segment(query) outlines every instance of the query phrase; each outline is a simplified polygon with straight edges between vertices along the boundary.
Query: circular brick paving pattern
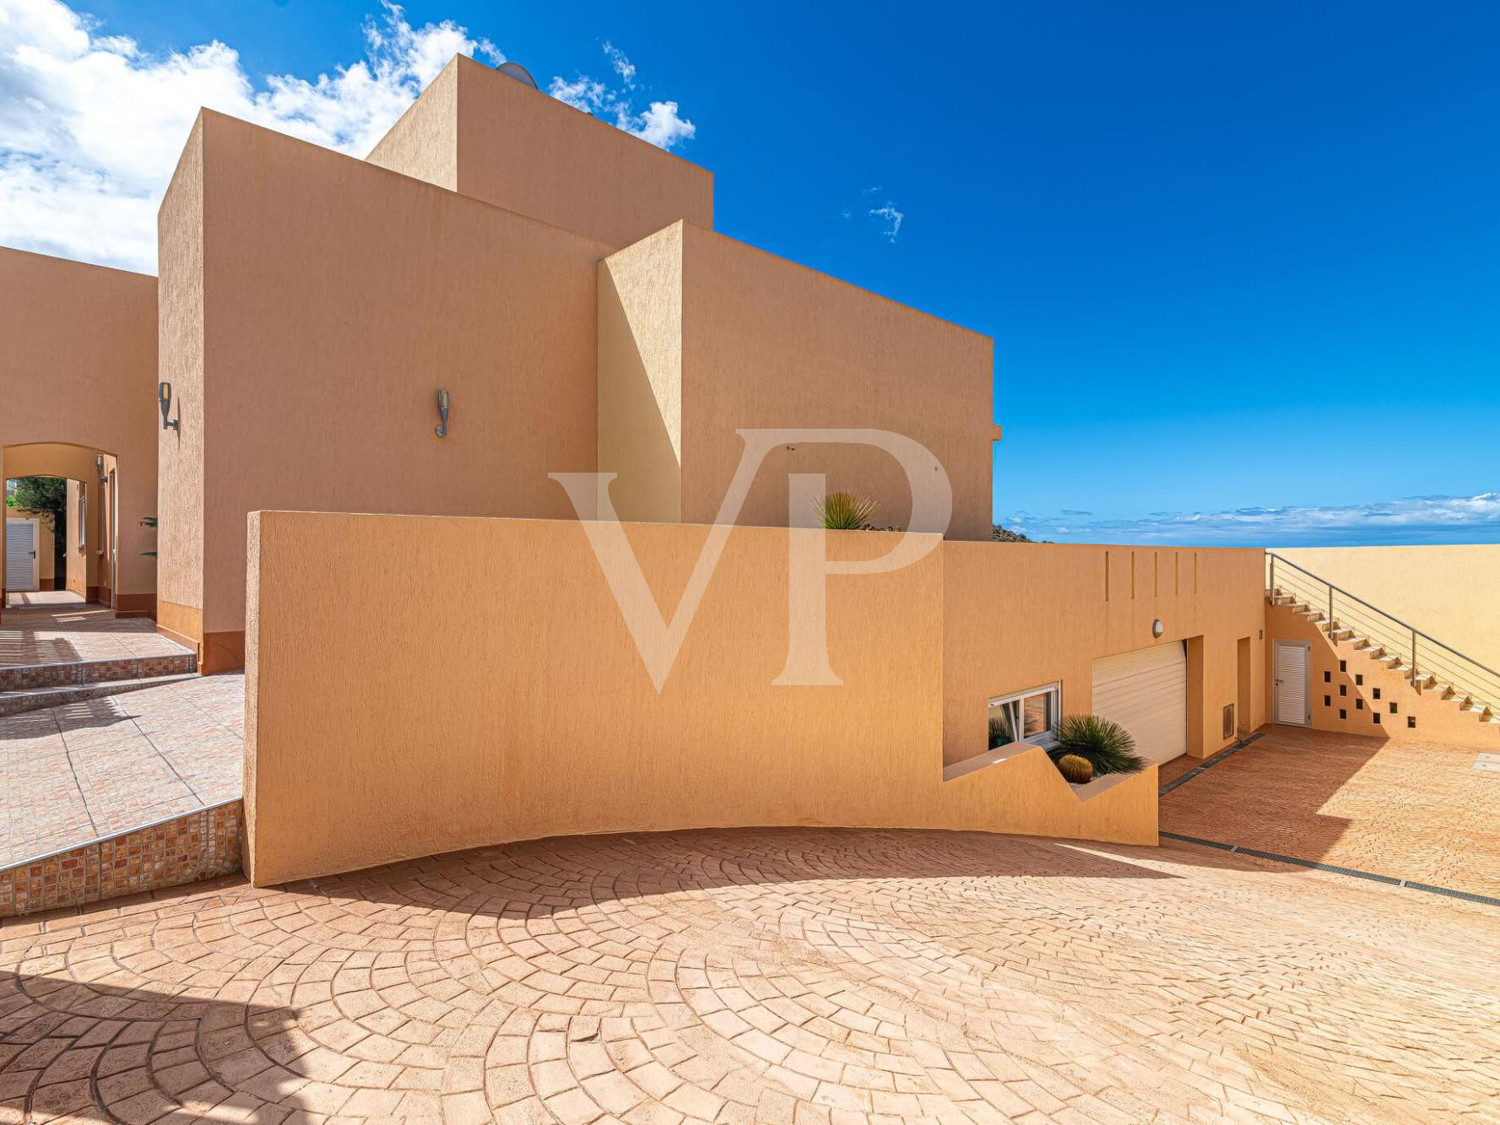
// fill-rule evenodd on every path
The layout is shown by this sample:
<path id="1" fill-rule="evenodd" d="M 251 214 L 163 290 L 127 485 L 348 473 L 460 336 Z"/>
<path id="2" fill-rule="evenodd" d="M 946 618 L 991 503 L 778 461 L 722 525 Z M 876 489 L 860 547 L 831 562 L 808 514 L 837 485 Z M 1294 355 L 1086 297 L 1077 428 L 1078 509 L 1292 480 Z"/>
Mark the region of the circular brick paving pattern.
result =
<path id="1" fill-rule="evenodd" d="M 863 1125 L 886 1122 L 1392 1121 L 1500 1121 L 1500 976 L 1492 968 L 1500 911 L 1179 846 L 1141 850 L 945 832 L 745 831 L 551 841 L 484 849 L 281 889 L 257 890 L 240 883 L 0 927 L 0 1121 L 507 1122 L 776 1122 Z"/>

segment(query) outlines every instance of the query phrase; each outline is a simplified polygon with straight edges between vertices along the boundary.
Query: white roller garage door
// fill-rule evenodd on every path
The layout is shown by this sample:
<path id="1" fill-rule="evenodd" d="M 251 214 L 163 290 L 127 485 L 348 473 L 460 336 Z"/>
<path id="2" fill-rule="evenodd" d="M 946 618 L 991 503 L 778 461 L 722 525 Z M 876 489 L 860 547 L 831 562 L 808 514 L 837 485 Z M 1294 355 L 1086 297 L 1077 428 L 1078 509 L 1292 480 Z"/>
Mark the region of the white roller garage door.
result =
<path id="1" fill-rule="evenodd" d="M 1185 754 L 1187 749 L 1187 664 L 1185 646 L 1180 641 L 1100 659 L 1093 663 L 1093 712 L 1123 726 L 1135 739 L 1138 754 L 1158 764 Z"/>

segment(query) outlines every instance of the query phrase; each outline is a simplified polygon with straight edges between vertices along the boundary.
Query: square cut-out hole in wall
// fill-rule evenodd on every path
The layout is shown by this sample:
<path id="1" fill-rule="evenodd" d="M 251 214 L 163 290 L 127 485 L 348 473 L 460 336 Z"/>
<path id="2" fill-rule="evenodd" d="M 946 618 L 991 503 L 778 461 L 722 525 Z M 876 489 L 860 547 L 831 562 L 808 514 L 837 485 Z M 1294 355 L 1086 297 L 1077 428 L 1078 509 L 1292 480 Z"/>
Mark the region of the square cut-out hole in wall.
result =
<path id="1" fill-rule="evenodd" d="M 1372 712 L 1372 717 L 1374 725 L 1380 725 L 1382 720 L 1381 714 L 1378 712 Z"/>
<path id="2" fill-rule="evenodd" d="M 1389 702 L 1389 712 L 1394 715 L 1398 713 L 1398 704 L 1395 702 Z"/>
<path id="3" fill-rule="evenodd" d="M 1347 720 L 1347 711 L 1344 709 L 1339 709 L 1339 718 L 1342 720 Z"/>
<path id="4" fill-rule="evenodd" d="M 1372 689 L 1373 699 L 1377 701 L 1381 700 L 1381 689 L 1377 687 Z"/>
<path id="5" fill-rule="evenodd" d="M 1331 682 L 1331 671 L 1325 670 L 1323 674 L 1323 678 L 1325 683 Z"/>
<path id="6" fill-rule="evenodd" d="M 1355 703 L 1355 710 L 1364 710 L 1364 701 L 1360 698 L 1356 698 Z"/>
<path id="7" fill-rule="evenodd" d="M 1408 729 L 1415 729 L 1417 724 L 1416 717 L 1414 716 L 1407 716 L 1407 725 Z"/>
<path id="8" fill-rule="evenodd" d="M 1363 674 L 1355 674 L 1355 682 L 1356 686 L 1363 686 Z"/>
<path id="9" fill-rule="evenodd" d="M 1348 685 L 1341 684 L 1339 687 L 1339 696 L 1347 696 Z"/>
<path id="10" fill-rule="evenodd" d="M 1342 673 L 1347 671 L 1347 660 L 1339 660 L 1339 671 Z"/>
<path id="11" fill-rule="evenodd" d="M 1325 694 L 1323 698 L 1325 707 L 1331 706 L 1331 695 Z"/>

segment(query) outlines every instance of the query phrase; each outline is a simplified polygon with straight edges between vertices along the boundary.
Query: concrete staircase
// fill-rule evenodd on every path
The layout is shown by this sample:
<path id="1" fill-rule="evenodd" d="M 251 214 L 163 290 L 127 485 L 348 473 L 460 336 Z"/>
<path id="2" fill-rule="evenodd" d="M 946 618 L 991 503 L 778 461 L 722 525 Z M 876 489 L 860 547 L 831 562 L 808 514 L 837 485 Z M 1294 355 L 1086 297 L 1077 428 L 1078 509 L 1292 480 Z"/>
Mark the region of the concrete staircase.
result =
<path id="1" fill-rule="evenodd" d="M 1446 702 L 1461 715 L 1470 718 L 1488 734 L 1500 727 L 1500 674 L 1404 622 L 1277 555 L 1268 552 L 1269 570 L 1267 595 L 1270 605 L 1282 608 L 1326 636 L 1340 654 L 1368 660 L 1398 677 L 1412 693 L 1427 700 Z"/>

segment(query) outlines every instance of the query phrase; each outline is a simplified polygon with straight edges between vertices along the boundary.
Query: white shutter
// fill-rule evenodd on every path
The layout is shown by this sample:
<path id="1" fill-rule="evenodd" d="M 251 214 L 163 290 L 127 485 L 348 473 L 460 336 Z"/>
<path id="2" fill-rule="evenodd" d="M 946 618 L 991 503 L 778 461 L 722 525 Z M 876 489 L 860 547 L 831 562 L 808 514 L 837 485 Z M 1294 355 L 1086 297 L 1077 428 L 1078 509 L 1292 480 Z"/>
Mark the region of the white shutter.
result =
<path id="1" fill-rule="evenodd" d="M 1180 641 L 1095 660 L 1093 664 L 1093 713 L 1122 725 L 1135 739 L 1137 753 L 1151 762 L 1162 763 L 1187 753 L 1187 663 L 1185 649 Z"/>
<path id="2" fill-rule="evenodd" d="M 33 591 L 37 589 L 36 524 L 30 519 L 6 520 L 6 565 L 5 586 L 12 591 Z"/>
<path id="3" fill-rule="evenodd" d="M 1279 724 L 1310 726 L 1310 719 L 1308 701 L 1308 666 L 1309 650 L 1304 644 L 1276 641 L 1274 648 L 1275 693 L 1274 698 L 1274 721 Z"/>

